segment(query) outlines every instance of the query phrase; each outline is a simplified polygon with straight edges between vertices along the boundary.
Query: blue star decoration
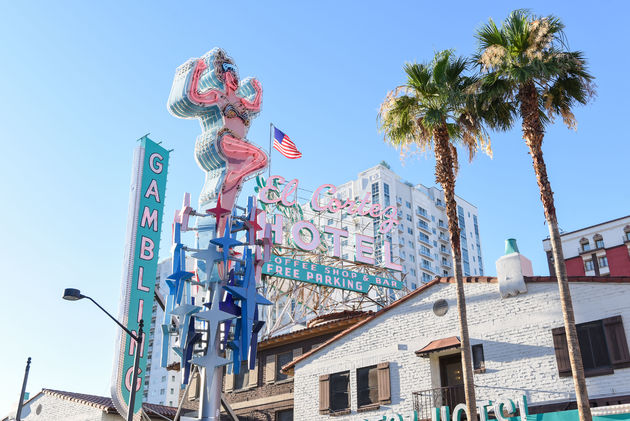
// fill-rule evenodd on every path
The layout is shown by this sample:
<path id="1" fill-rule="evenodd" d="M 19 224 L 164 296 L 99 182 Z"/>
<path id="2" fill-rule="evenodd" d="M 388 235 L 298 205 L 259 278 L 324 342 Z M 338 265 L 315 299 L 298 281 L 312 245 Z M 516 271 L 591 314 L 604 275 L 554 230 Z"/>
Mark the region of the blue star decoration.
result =
<path id="1" fill-rule="evenodd" d="M 191 319 L 191 315 L 198 312 L 203 308 L 190 304 L 183 304 L 172 310 L 171 315 L 178 316 L 179 322 L 178 324 L 180 340 L 180 345 L 177 347 L 173 347 L 173 350 L 183 359 L 187 341 L 188 335 L 190 329 L 189 325 L 192 323 Z"/>
<path id="2" fill-rule="evenodd" d="M 199 250 L 198 250 L 190 255 L 197 260 L 201 260 L 205 263 L 205 267 L 203 269 L 206 275 L 205 284 L 209 286 L 210 283 L 220 282 L 220 278 L 212 276 L 215 264 L 218 261 L 222 261 L 222 254 L 217 249 L 216 245 L 209 244 L 208 248 Z M 199 264 L 198 267 L 202 267 Z"/>
<path id="3" fill-rule="evenodd" d="M 235 374 L 240 374 L 241 364 L 242 361 L 240 352 L 241 346 L 242 318 L 237 318 L 235 325 L 235 332 L 234 339 L 228 342 L 227 346 L 231 351 L 232 361 L 232 372 Z"/>
<path id="4" fill-rule="evenodd" d="M 169 287 L 169 293 L 175 297 L 175 303 L 179 304 L 181 301 L 183 290 L 183 285 L 186 280 L 190 280 L 194 275 L 194 273 L 185 271 L 185 253 L 181 239 L 180 223 L 173 223 L 173 240 L 174 242 L 172 246 L 172 273 L 167 277 L 166 282 Z"/>
<path id="5" fill-rule="evenodd" d="M 199 312 L 193 316 L 198 320 L 204 320 L 208 325 L 209 330 L 208 345 L 209 353 L 214 346 L 219 325 L 226 320 L 230 320 L 236 318 L 236 315 L 226 312 L 221 309 L 221 297 L 223 293 L 221 285 L 216 285 L 215 290 L 213 293 L 213 298 L 211 303 L 204 305 L 210 309 Z"/>
<path id="6" fill-rule="evenodd" d="M 224 288 L 233 295 L 234 298 L 240 300 L 242 325 L 240 341 L 240 359 L 243 361 L 247 359 L 247 346 L 244 344 L 250 344 L 252 337 L 255 320 L 257 305 L 271 305 L 272 303 L 256 291 L 256 285 L 255 274 L 251 249 L 247 249 L 246 258 L 246 271 L 242 286 L 225 286 Z"/>
<path id="7" fill-rule="evenodd" d="M 211 243 L 221 247 L 223 255 L 223 261 L 228 261 L 230 258 L 230 249 L 235 246 L 239 246 L 244 245 L 239 241 L 237 241 L 229 232 L 228 234 L 226 229 L 226 234 L 222 237 L 215 238 L 210 240 Z M 226 226 L 231 226 L 231 221 L 232 220 L 228 219 Z"/>
<path id="8" fill-rule="evenodd" d="M 262 329 L 265 323 L 264 321 L 259 320 L 258 315 L 258 308 L 256 308 L 255 313 L 253 329 L 251 341 L 250 346 L 250 351 L 248 360 L 249 364 L 249 369 L 252 370 L 255 368 L 258 340 L 258 334 Z"/>

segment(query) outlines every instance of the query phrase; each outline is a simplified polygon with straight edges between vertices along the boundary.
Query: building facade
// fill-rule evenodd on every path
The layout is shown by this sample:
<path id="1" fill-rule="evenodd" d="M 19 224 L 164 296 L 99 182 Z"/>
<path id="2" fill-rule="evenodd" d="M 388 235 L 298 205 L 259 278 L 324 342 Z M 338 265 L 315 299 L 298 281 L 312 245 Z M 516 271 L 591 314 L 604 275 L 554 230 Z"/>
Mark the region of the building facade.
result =
<path id="1" fill-rule="evenodd" d="M 568 276 L 630 276 L 630 215 L 577 230 L 561 234 L 562 247 Z M 547 237 L 542 243 L 547 256 L 550 274 L 555 274 L 553 259 L 550 241 Z"/>
<path id="2" fill-rule="evenodd" d="M 240 421 L 289 421 L 302 418 L 294 418 L 293 377 L 281 372 L 281 368 L 304 353 L 310 351 L 349 327 L 368 317 L 373 313 L 347 311 L 339 313 L 324 315 L 310 321 L 305 328 L 293 332 L 268 339 L 258 344 L 256 368 L 248 370 L 245 362 L 240 373 L 235 375 L 231 370 L 224 376 L 224 387 L 225 399 Z M 227 414 L 222 414 L 222 420 L 231 420 Z"/>
<path id="3" fill-rule="evenodd" d="M 22 409 L 21 417 L 22 421 L 118 421 L 122 419 L 113 404 L 111 398 L 92 395 L 48 389 L 44 389 L 27 401 Z M 176 414 L 176 408 L 153 404 L 143 403 L 143 412 L 149 420 L 172 420 Z M 6 417 L 7 421 L 14 420 L 14 417 Z"/>
<path id="4" fill-rule="evenodd" d="M 419 419 L 431 418 L 430 411 L 433 406 L 448 405 L 451 409 L 464 400 L 455 287 L 453 278 L 437 278 L 322 345 L 294 360 L 282 369 L 294 375 L 295 419 L 322 420 L 379 420 L 400 414 L 407 419 L 416 409 Z M 575 399 L 557 284 L 553 277 L 523 276 L 523 272 L 513 271 L 493 277 L 465 277 L 469 329 L 474 360 L 474 379 L 478 404 L 510 398 L 516 402 L 520 395 L 526 395 L 532 413 L 575 408 Z M 627 297 L 630 292 L 630 277 L 570 277 L 570 285 L 591 405 L 598 406 L 630 402 L 630 356 L 627 339 L 630 334 L 630 307 Z M 513 290 L 511 296 L 501 293 L 501 283 L 521 278 L 520 293 Z"/>
<path id="5" fill-rule="evenodd" d="M 385 234 L 380 234 L 375 228 L 378 222 L 364 218 L 357 221 L 342 220 L 336 221 L 340 226 L 348 229 L 351 233 L 362 229 L 366 235 L 375 237 L 375 257 L 377 264 L 383 262 L 384 242 L 390 242 L 391 261 L 402 265 L 407 288 L 413 290 L 437 276 L 449 276 L 453 274 L 451 253 L 447 219 L 443 191 L 435 187 L 427 187 L 421 184 L 414 185 L 404 181 L 383 162 L 358 174 L 358 178 L 338 186 L 336 195 L 339 199 L 352 198 L 359 200 L 367 195 L 374 204 L 379 204 L 383 207 L 396 206 L 399 224 L 397 228 Z M 479 230 L 479 217 L 477 207 L 456 195 L 461 239 L 462 261 L 465 276 L 483 276 L 484 271 Z M 352 234 L 341 250 L 347 258 L 355 248 Z M 331 217 L 327 224 L 335 222 Z"/>

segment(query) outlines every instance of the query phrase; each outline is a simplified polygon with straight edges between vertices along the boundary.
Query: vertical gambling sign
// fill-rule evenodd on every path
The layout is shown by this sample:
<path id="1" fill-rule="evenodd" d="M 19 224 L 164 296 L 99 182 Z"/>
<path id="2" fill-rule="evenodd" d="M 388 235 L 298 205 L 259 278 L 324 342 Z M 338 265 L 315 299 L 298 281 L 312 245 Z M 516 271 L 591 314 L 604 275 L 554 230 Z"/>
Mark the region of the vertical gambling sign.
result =
<path id="1" fill-rule="evenodd" d="M 140 145 L 135 149 L 129 204 L 121 290 L 121 297 L 118 320 L 136 335 L 140 319 L 145 321 L 145 332 L 149 330 L 154 296 L 154 288 L 158 261 L 160 236 L 163 213 L 169 152 L 165 149 L 145 136 L 140 141 Z M 117 338 L 111 388 L 111 394 L 114 405 L 121 415 L 127 412 L 133 374 L 135 343 L 125 331 L 119 330 Z M 133 414 L 139 414 L 141 406 L 147 356 L 146 342 L 143 338 L 140 354 L 139 375 L 135 390 L 136 396 Z"/>

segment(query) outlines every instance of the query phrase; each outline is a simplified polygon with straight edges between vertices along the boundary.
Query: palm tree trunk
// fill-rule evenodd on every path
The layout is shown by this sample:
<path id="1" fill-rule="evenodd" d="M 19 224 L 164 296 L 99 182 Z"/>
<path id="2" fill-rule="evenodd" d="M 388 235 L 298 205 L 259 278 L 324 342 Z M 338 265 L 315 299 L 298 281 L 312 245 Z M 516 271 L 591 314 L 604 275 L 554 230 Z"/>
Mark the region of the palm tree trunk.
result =
<path id="1" fill-rule="evenodd" d="M 550 240 L 554 262 L 555 274 L 557 279 L 567 341 L 570 362 L 580 420 L 585 421 L 592 421 L 592 417 L 589 402 L 581 354 L 576 330 L 574 314 L 568 279 L 557 220 L 553 194 L 547 174 L 546 166 L 543 158 L 542 143 L 544 136 L 544 132 L 539 114 L 538 94 L 533 83 L 529 83 L 522 86 L 519 93 L 521 106 L 523 136 L 529 149 L 535 171 L 550 235 Z"/>
<path id="2" fill-rule="evenodd" d="M 456 159 L 450 146 L 448 133 L 445 124 L 436 131 L 436 142 L 435 147 L 436 167 L 435 172 L 436 180 L 442 187 L 444 191 L 447 216 L 456 284 L 457 303 L 459 318 L 459 325 L 461 341 L 461 352 L 465 397 L 469 421 L 473 421 L 477 419 L 472 358 L 469 336 L 462 269 L 460 238 L 460 229 L 458 225 L 457 208 L 454 191 L 455 187 L 455 175 Z"/>

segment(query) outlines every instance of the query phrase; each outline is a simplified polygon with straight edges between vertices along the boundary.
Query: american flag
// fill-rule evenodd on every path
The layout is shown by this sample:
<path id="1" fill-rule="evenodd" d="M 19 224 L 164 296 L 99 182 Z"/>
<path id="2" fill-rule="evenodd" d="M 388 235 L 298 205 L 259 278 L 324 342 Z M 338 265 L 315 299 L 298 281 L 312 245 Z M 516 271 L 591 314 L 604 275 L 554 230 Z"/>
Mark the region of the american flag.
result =
<path id="1" fill-rule="evenodd" d="M 274 149 L 278 150 L 282 155 L 290 159 L 296 159 L 301 157 L 303 155 L 298 150 L 295 145 L 288 136 L 274 126 L 274 132 L 273 145 Z"/>

